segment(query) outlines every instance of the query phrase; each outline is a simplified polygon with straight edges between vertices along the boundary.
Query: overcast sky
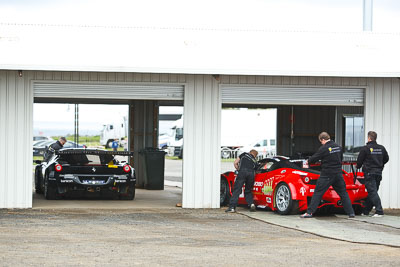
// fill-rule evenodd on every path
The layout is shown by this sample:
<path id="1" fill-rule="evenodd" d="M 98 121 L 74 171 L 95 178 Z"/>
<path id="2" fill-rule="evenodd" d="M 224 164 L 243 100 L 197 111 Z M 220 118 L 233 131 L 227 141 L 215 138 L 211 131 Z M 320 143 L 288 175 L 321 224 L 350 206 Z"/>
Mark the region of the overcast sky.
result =
<path id="1" fill-rule="evenodd" d="M 111 1 L 99 0 L 35 0 L 0 0 L 0 22 L 88 25 L 106 25 L 140 27 L 189 27 L 251 29 L 294 30 L 315 31 L 362 31 L 362 20 L 363 0 L 203 0 L 199 1 L 189 0 L 115 0 Z M 374 0 L 373 31 L 400 32 L 400 0 Z"/>

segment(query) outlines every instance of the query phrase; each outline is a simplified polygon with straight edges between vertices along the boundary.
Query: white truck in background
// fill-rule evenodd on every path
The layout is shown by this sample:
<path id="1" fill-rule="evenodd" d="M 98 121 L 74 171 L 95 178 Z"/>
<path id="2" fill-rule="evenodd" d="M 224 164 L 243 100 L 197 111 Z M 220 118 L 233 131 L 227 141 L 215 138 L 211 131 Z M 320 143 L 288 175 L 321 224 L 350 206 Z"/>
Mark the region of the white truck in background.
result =
<path id="1" fill-rule="evenodd" d="M 117 139 L 120 141 L 123 138 L 127 138 L 128 134 L 128 120 L 126 116 L 125 115 L 121 121 L 109 124 L 103 125 L 103 129 L 101 130 L 100 137 L 100 144 L 104 146 L 106 147 L 104 148 L 111 148 L 111 145 L 114 140 Z"/>
<path id="2" fill-rule="evenodd" d="M 180 158 L 184 157 L 183 156 L 182 151 L 183 153 L 183 148 L 182 150 L 183 144 L 183 117 L 174 122 L 171 128 L 170 135 L 169 133 L 169 138 L 166 143 L 166 147 L 163 148 L 167 149 L 168 156 L 176 156 Z"/>
<path id="3" fill-rule="evenodd" d="M 277 114 L 276 109 L 250 109 L 244 108 L 242 109 L 223 109 L 221 116 L 221 158 L 227 158 L 236 157 L 238 153 L 242 152 L 241 148 L 250 149 L 249 144 L 255 143 L 255 149 L 259 151 L 261 158 L 276 154 L 276 118 Z M 177 120 L 171 128 L 168 142 L 167 140 L 168 154 L 170 156 L 177 156 L 182 159 L 183 148 L 182 150 L 183 140 L 183 116 L 181 119 Z M 165 144 L 165 136 L 158 142 Z M 261 144 L 257 144 L 260 140 L 267 144 Z"/>

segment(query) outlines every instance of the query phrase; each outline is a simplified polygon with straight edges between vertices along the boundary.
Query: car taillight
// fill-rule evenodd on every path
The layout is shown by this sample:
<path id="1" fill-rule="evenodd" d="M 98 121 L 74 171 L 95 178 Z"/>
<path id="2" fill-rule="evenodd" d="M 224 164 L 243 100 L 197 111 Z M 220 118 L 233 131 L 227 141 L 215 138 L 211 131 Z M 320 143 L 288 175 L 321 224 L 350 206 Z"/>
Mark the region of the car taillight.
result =
<path id="1" fill-rule="evenodd" d="M 131 171 L 131 167 L 128 165 L 127 165 L 123 166 L 123 168 L 124 172 L 129 173 Z"/>
<path id="2" fill-rule="evenodd" d="M 310 182 L 310 178 L 309 177 L 305 175 L 301 175 L 302 180 L 306 183 L 309 183 Z"/>
<path id="3" fill-rule="evenodd" d="M 62 170 L 62 165 L 58 164 L 55 165 L 55 169 L 57 172 L 61 172 Z"/>

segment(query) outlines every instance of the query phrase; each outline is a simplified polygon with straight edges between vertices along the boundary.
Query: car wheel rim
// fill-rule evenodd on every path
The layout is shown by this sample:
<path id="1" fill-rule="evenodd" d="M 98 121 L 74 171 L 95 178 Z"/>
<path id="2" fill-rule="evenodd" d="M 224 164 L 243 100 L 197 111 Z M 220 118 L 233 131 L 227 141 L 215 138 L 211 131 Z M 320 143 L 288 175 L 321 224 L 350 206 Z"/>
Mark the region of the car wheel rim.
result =
<path id="1" fill-rule="evenodd" d="M 280 186 L 276 194 L 276 204 L 277 208 L 281 211 L 283 211 L 287 209 L 289 205 L 290 194 L 289 189 L 285 186 Z"/>

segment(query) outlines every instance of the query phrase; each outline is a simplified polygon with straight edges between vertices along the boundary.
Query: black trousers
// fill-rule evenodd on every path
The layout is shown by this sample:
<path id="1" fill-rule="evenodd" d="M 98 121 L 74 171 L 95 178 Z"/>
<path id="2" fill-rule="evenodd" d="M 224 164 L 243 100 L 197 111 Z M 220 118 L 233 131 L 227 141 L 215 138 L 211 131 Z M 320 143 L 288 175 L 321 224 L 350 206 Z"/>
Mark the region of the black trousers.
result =
<path id="1" fill-rule="evenodd" d="M 376 213 L 379 214 L 383 215 L 383 209 L 381 204 L 381 200 L 378 194 L 378 192 L 381 180 L 382 180 L 382 176 L 379 174 L 373 174 L 369 173 L 365 175 L 365 186 L 368 192 L 368 197 L 366 200 L 365 207 L 363 211 L 364 214 L 369 214 L 369 213 L 372 209 L 373 205 L 374 207 L 375 205 Z"/>
<path id="2" fill-rule="evenodd" d="M 342 173 L 337 173 L 339 174 L 335 174 L 324 176 L 320 176 L 317 182 L 314 193 L 312 197 L 310 205 L 308 206 L 307 213 L 312 214 L 316 211 L 321 200 L 323 196 L 331 185 L 340 197 L 343 204 L 344 209 L 347 214 L 350 215 L 354 214 L 354 212 L 350 199 L 346 190 L 346 185 L 343 178 Z"/>
<path id="3" fill-rule="evenodd" d="M 232 197 L 231 197 L 229 206 L 232 207 L 236 208 L 238 201 L 239 195 L 241 194 L 243 185 L 245 184 L 245 190 L 244 192 L 246 201 L 248 205 L 254 204 L 253 203 L 253 196 L 252 191 L 254 184 L 254 171 L 250 171 L 242 170 L 240 171 L 239 171 L 235 181 L 234 186 Z"/>

